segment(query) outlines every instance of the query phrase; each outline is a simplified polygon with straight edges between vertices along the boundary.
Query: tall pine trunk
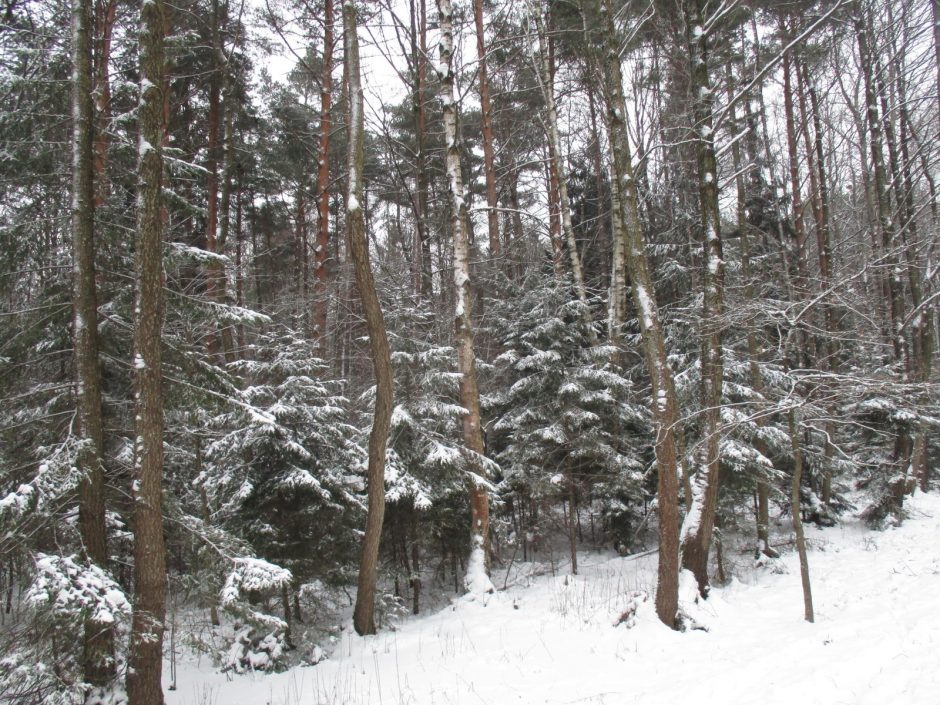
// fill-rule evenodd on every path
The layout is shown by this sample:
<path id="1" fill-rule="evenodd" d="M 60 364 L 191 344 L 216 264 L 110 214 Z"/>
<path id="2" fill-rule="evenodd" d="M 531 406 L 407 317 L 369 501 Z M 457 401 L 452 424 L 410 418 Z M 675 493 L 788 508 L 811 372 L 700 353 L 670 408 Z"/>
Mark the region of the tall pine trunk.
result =
<path id="1" fill-rule="evenodd" d="M 321 357 L 325 357 L 329 302 L 328 297 L 328 270 L 330 222 L 329 202 L 330 198 L 330 170 L 329 165 L 332 122 L 331 118 L 333 54 L 334 46 L 334 11 L 333 0 L 324 0 L 324 39 L 321 82 L 320 126 L 317 179 L 318 218 L 316 242 L 314 250 L 314 315 L 313 325 Z"/>
<path id="2" fill-rule="evenodd" d="M 134 600 L 127 682 L 129 705 L 160 705 L 163 701 L 161 682 L 166 593 L 166 575 L 162 512 L 163 448 L 163 416 L 160 342 L 163 322 L 162 263 L 163 229 L 162 213 L 163 149 L 165 131 L 163 93 L 166 89 L 164 49 L 166 18 L 163 0 L 145 0 L 141 7 L 140 34 L 140 67 L 139 146 L 136 244 L 134 350 L 136 439 L 134 445 L 133 527 L 134 539 Z"/>
<path id="3" fill-rule="evenodd" d="M 72 98 L 73 118 L 72 211 L 73 246 L 73 331 L 76 399 L 78 410 L 78 432 L 81 443 L 76 464 L 83 476 L 79 488 L 79 528 L 87 559 L 104 569 L 107 563 L 101 379 L 99 365 L 97 295 L 95 277 L 94 115 L 92 84 L 91 0 L 75 0 L 73 11 L 73 54 Z M 110 626 L 88 618 L 84 625 L 83 650 L 84 681 L 91 686 L 105 687 L 115 676 L 113 635 Z"/>

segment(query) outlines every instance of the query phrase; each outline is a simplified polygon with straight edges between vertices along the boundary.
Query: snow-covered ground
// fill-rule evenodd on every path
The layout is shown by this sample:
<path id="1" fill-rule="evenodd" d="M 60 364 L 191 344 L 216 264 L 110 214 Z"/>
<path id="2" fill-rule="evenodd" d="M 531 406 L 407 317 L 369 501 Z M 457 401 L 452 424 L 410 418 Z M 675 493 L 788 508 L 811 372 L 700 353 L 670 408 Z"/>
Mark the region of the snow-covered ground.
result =
<path id="1" fill-rule="evenodd" d="M 178 690 L 166 693 L 167 705 L 340 705 L 578 703 L 665 705 L 692 701 L 703 704 L 935 705 L 940 702 L 940 496 L 919 494 L 906 504 L 911 516 L 901 527 L 872 533 L 848 518 L 841 527 L 821 531 L 807 528 L 813 548 L 809 554 L 816 624 L 804 623 L 799 571 L 795 554 L 787 553 L 781 561 L 787 572 L 751 567 L 747 556 L 733 555 L 738 575 L 726 588 L 714 589 L 706 604 L 684 605 L 709 631 L 672 632 L 657 622 L 651 600 L 641 604 L 633 626 L 614 625 L 637 589 L 652 592 L 656 557 L 624 558 L 583 554 L 580 576 L 549 575 L 525 579 L 479 603 L 462 599 L 438 613 L 403 621 L 396 630 L 361 639 L 347 628 L 328 661 L 276 675 L 225 676 L 206 663 L 178 663 Z M 501 587 L 502 574 L 493 579 Z"/>

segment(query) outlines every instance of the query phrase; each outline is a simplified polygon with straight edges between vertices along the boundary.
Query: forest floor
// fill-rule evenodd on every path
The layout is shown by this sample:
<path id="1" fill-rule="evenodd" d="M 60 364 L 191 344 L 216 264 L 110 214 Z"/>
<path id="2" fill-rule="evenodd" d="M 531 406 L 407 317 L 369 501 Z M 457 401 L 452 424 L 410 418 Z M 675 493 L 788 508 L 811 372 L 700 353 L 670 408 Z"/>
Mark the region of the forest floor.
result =
<path id="1" fill-rule="evenodd" d="M 875 533 L 848 516 L 839 527 L 822 530 L 808 527 L 810 572 L 816 613 L 815 624 L 805 623 L 798 563 L 792 549 L 771 566 L 755 566 L 748 554 L 725 549 L 734 578 L 699 605 L 689 601 L 695 594 L 683 585 L 683 609 L 705 629 L 673 633 L 657 621 L 651 599 L 640 603 L 631 627 L 615 624 L 627 608 L 635 591 L 653 592 L 656 553 L 633 558 L 594 553 L 581 554 L 579 575 L 532 575 L 540 570 L 532 564 L 515 564 L 508 587 L 480 602 L 462 598 L 436 613 L 405 619 L 393 630 L 363 639 L 344 629 L 327 661 L 277 674 L 225 675 L 206 662 L 184 661 L 177 665 L 178 690 L 166 693 L 166 705 L 403 705 L 412 703 L 477 705 L 550 704 L 672 705 L 693 700 L 704 705 L 772 704 L 931 705 L 940 702 L 940 495 L 920 493 L 906 504 L 910 516 L 902 526 Z M 502 588 L 504 572 L 493 579 Z"/>

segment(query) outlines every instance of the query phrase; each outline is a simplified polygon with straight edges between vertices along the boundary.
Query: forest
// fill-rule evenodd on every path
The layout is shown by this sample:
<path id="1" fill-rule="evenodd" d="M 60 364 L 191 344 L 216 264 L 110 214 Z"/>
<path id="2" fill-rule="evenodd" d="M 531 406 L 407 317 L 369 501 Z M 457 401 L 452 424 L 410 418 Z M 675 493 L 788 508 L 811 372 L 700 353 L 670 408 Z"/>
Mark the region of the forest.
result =
<path id="1" fill-rule="evenodd" d="M 936 489 L 940 439 L 938 230 L 940 215 L 940 0 L 175 0 L 1 0 L 0 46 L 0 703 L 163 705 L 166 671 L 184 646 L 231 675 L 319 662 L 341 622 L 363 637 L 439 610 L 457 596 L 483 601 L 505 589 L 512 568 L 540 560 L 560 575 L 577 576 L 588 551 L 654 556 L 651 608 L 664 628 L 688 633 L 699 627 L 679 594 L 690 579 L 701 600 L 732 579 L 742 554 L 762 564 L 797 555 L 805 621 L 815 620 L 807 530 L 833 531 L 851 516 L 876 531 L 904 524 L 911 496 Z"/>

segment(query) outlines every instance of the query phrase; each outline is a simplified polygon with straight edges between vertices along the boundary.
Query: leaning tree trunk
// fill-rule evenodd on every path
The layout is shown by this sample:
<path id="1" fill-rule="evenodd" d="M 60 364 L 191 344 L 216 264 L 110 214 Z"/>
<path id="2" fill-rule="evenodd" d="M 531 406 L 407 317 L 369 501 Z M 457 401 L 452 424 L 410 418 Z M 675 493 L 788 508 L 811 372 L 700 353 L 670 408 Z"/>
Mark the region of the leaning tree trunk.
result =
<path id="1" fill-rule="evenodd" d="M 469 261 L 470 225 L 463 188 L 458 139 L 457 96 L 453 66 L 454 41 L 452 4 L 450 0 L 437 0 L 441 37 L 439 46 L 445 147 L 454 248 L 454 280 L 456 300 L 455 321 L 455 337 L 458 354 L 458 370 L 460 374 L 459 395 L 461 404 L 466 410 L 462 423 L 463 442 L 469 454 L 473 471 L 470 476 L 471 534 L 471 555 L 468 563 L 466 587 L 470 592 L 481 592 L 492 589 L 488 578 L 489 522 L 488 492 L 486 486 L 487 472 L 483 464 L 484 446 L 481 424 L 479 393 L 477 383 L 474 344 L 471 316 L 471 294 Z"/>
<path id="2" fill-rule="evenodd" d="M 702 342 L 702 401 L 705 433 L 703 459 L 700 470 L 693 482 L 693 504 L 682 526 L 682 566 L 695 574 L 701 594 L 706 597 L 708 589 L 707 565 L 717 505 L 719 482 L 719 440 L 723 371 L 722 345 L 723 287 L 724 265 L 722 254 L 716 159 L 714 146 L 711 85 L 708 74 L 707 34 L 703 14 L 703 0 L 696 0 L 688 20 L 693 113 L 697 135 L 697 157 L 699 176 L 699 189 L 704 237 L 704 300 Z"/>
<path id="3" fill-rule="evenodd" d="M 658 473 L 658 496 L 660 525 L 656 612 L 661 621 L 669 627 L 676 627 L 678 607 L 679 541 L 678 479 L 679 465 L 677 446 L 679 407 L 673 376 L 668 360 L 664 336 L 648 262 L 646 241 L 639 218 L 639 201 L 625 119 L 627 114 L 617 40 L 609 0 L 601 0 L 600 11 L 604 43 L 603 57 L 597 68 L 606 106 L 605 114 L 610 140 L 614 176 L 620 196 L 627 272 L 630 278 L 634 304 L 638 313 L 647 366 L 651 382 L 652 404 L 656 436 L 654 449 Z"/>
<path id="4" fill-rule="evenodd" d="M 360 563 L 357 598 L 354 613 L 354 627 L 359 635 L 375 634 L 374 611 L 378 556 L 385 509 L 384 475 L 387 443 L 393 404 L 393 380 L 389 348 L 384 319 L 377 294 L 370 264 L 363 203 L 364 121 L 355 0 L 344 0 L 342 5 L 347 80 L 349 93 L 349 134 L 347 158 L 348 175 L 347 198 L 347 237 L 364 316 L 366 320 L 376 382 L 376 394 L 373 424 L 369 440 L 368 479 L 368 510 Z"/>
<path id="5" fill-rule="evenodd" d="M 102 404 L 97 332 L 98 322 L 95 274 L 93 125 L 94 111 L 92 92 L 91 0 L 76 0 L 73 10 L 73 65 L 72 90 L 73 116 L 72 217 L 73 239 L 73 276 L 75 381 L 78 412 L 78 433 L 81 443 L 76 463 L 83 477 L 79 487 L 79 529 L 88 560 L 105 569 L 107 562 L 104 485 Z M 110 626 L 88 618 L 84 625 L 83 650 L 83 674 L 85 682 L 93 687 L 105 687 L 115 676 L 113 633 Z"/>
<path id="6" fill-rule="evenodd" d="M 163 701 L 161 682 L 166 592 L 166 575 L 162 512 L 163 439 L 163 415 L 160 341 L 163 322 L 162 267 L 163 226 L 162 217 L 163 146 L 165 129 L 163 107 L 165 72 L 164 48 L 166 19 L 163 0 L 145 0 L 141 6 L 139 138 L 134 346 L 136 440 L 134 446 L 134 601 L 127 681 L 128 705 L 160 705 Z"/>

